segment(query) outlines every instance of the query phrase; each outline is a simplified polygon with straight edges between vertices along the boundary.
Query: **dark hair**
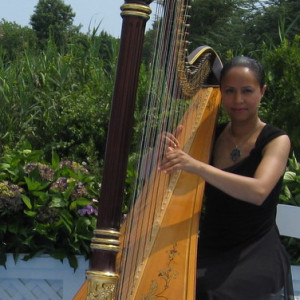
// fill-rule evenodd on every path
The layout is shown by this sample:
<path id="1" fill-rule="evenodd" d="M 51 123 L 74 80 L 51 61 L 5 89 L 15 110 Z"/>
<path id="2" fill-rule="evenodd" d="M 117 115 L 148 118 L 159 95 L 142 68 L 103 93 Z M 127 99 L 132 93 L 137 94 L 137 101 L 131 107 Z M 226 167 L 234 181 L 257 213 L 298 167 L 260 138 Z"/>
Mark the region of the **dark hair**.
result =
<path id="1" fill-rule="evenodd" d="M 221 71 L 220 76 L 220 82 L 221 84 L 222 80 L 228 72 L 230 70 L 234 67 L 246 67 L 253 71 L 256 77 L 261 88 L 263 88 L 265 84 L 265 73 L 262 65 L 256 60 L 255 59 L 244 56 L 239 56 L 235 57 L 231 60 L 229 62 L 225 63 Z"/>

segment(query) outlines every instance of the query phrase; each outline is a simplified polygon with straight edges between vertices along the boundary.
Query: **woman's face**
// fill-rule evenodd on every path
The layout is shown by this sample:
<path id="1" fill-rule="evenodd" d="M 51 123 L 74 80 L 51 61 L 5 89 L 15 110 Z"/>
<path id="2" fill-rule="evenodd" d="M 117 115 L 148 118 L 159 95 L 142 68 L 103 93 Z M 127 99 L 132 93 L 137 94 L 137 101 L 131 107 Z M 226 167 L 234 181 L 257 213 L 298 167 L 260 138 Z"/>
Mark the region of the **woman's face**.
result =
<path id="1" fill-rule="evenodd" d="M 245 121 L 253 118 L 257 118 L 259 105 L 262 97 L 264 94 L 266 87 L 261 88 L 257 79 L 253 71 L 246 67 L 234 67 L 229 70 L 222 80 L 221 85 L 222 102 L 225 110 L 228 114 L 232 120 L 241 121 Z"/>

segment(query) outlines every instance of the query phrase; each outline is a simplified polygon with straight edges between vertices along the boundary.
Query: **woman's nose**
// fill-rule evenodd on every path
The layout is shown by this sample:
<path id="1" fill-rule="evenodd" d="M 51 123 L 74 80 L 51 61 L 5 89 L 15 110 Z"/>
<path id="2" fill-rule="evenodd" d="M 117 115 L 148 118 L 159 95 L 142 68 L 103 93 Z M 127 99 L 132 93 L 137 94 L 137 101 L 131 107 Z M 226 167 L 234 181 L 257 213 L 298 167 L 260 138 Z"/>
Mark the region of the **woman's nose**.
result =
<path id="1" fill-rule="evenodd" d="M 241 92 L 236 92 L 235 94 L 234 101 L 237 103 L 242 103 L 243 101 L 243 97 Z"/>

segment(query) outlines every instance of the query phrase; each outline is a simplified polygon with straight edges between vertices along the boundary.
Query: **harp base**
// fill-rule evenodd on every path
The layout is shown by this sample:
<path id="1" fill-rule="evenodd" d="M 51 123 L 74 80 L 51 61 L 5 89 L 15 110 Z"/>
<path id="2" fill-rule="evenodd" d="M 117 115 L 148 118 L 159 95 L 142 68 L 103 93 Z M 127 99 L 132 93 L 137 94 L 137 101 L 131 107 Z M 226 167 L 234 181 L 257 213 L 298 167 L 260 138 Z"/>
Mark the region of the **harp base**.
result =
<path id="1" fill-rule="evenodd" d="M 96 271 L 92 271 L 90 270 L 86 272 L 88 285 L 87 290 L 87 296 L 86 300 L 94 300 L 98 299 L 105 300 L 114 300 L 115 298 L 116 286 L 119 275 L 115 273 Z"/>

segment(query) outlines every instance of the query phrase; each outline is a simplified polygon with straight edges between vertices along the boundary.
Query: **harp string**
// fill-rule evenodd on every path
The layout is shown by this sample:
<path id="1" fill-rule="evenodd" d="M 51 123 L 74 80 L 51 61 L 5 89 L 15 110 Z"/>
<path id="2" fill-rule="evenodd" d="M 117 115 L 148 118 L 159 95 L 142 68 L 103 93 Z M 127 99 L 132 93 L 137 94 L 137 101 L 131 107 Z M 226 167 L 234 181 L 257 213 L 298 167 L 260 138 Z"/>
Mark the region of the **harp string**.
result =
<path id="1" fill-rule="evenodd" d="M 163 132 L 175 132 L 187 104 L 183 102 L 178 83 L 177 66 L 179 45 L 185 37 L 185 19 L 187 15 L 183 1 L 160 1 L 156 6 L 156 20 L 160 25 L 157 31 L 155 46 L 155 54 L 153 58 L 148 97 L 145 108 L 144 128 L 141 137 L 139 156 L 141 158 L 137 166 L 137 173 L 131 209 L 125 222 L 123 248 L 121 259 L 120 273 L 122 274 L 118 284 L 119 295 L 120 299 L 130 299 L 131 290 L 142 268 L 143 261 L 147 258 L 149 251 L 147 247 L 153 238 L 153 230 L 160 225 L 155 223 L 163 205 L 164 198 L 162 196 L 169 183 L 169 177 L 156 170 L 164 153 L 166 146 L 160 137 Z M 153 182 L 160 182 L 159 187 L 153 186 Z"/>

